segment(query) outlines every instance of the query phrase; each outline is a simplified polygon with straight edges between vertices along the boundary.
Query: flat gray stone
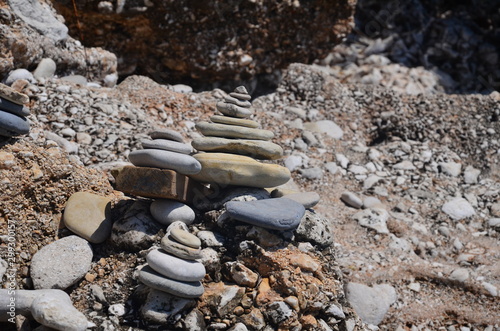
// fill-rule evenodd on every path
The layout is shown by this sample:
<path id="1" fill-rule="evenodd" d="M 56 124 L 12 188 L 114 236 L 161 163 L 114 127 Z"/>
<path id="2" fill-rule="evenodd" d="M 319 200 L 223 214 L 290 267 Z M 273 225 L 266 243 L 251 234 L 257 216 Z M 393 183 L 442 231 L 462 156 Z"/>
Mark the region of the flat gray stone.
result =
<path id="1" fill-rule="evenodd" d="M 155 220 L 161 224 L 168 225 L 176 221 L 181 221 L 187 224 L 192 224 L 195 219 L 195 213 L 192 208 L 185 204 L 184 203 L 168 199 L 157 199 L 150 205 L 150 211 Z"/>
<path id="2" fill-rule="evenodd" d="M 157 272 L 166 277 L 177 280 L 190 282 L 199 281 L 203 279 L 206 273 L 205 268 L 202 263 L 195 261 L 182 259 L 175 256 L 171 255 L 164 251 L 155 249 L 149 252 L 146 258 L 149 266 Z"/>
<path id="3" fill-rule="evenodd" d="M 272 131 L 259 129 L 250 128 L 234 125 L 221 124 L 205 122 L 200 122 L 196 124 L 196 128 L 205 136 L 212 136 L 226 138 L 255 139 L 253 140 L 270 140 L 274 138 L 274 134 Z"/>
<path id="4" fill-rule="evenodd" d="M 141 270 L 139 272 L 139 280 L 144 284 L 154 289 L 161 291 L 183 298 L 196 298 L 201 296 L 204 292 L 204 288 L 201 282 L 186 282 L 169 279 L 164 277 L 160 274 L 156 272 L 150 267 L 146 266 Z"/>
<path id="5" fill-rule="evenodd" d="M 346 298 L 364 323 L 376 325 L 381 323 L 390 307 L 397 299 L 396 290 L 392 286 L 387 284 L 377 285 L 371 287 L 358 283 L 348 283 L 346 287 Z"/>
<path id="6" fill-rule="evenodd" d="M 347 191 L 345 192 L 343 192 L 341 196 L 341 200 L 347 205 L 354 208 L 359 209 L 363 206 L 363 203 L 361 199 L 355 194 L 351 192 Z"/>
<path id="7" fill-rule="evenodd" d="M 11 102 L 6 99 L 0 98 L 0 110 L 2 110 L 13 114 L 19 116 L 27 116 L 30 114 L 30 110 L 28 107 Z"/>
<path id="8" fill-rule="evenodd" d="M 321 247 L 327 247 L 333 244 L 334 240 L 333 232 L 333 228 L 334 228 L 329 220 L 318 215 L 308 210 L 307 209 L 301 221 L 299 226 L 296 230 L 296 241 L 305 241 Z"/>
<path id="9" fill-rule="evenodd" d="M 253 113 L 251 109 L 238 106 L 230 103 L 222 102 L 217 102 L 216 107 L 218 111 L 227 116 L 241 118 L 249 118 Z"/>
<path id="10" fill-rule="evenodd" d="M 456 177 L 460 175 L 462 166 L 460 163 L 452 162 L 440 162 L 439 165 L 440 166 L 443 173 L 452 177 Z"/>
<path id="11" fill-rule="evenodd" d="M 251 96 L 249 94 L 243 93 L 232 92 L 228 94 L 231 95 L 229 96 L 242 100 L 251 100 Z"/>
<path id="12" fill-rule="evenodd" d="M 284 198 L 277 198 L 273 199 L 269 199 L 253 201 L 229 201 L 226 205 L 226 209 L 229 216 L 234 219 L 247 223 L 265 228 L 285 231 L 297 228 L 305 212 L 305 208 L 299 202 Z"/>
<path id="13" fill-rule="evenodd" d="M 213 115 L 215 116 L 210 117 L 210 120 L 215 123 L 223 124 L 234 125 L 252 128 L 257 128 L 259 127 L 259 123 L 252 120 L 236 118 L 227 116 Z"/>
<path id="14" fill-rule="evenodd" d="M 93 253 L 90 245 L 85 239 L 73 235 L 58 240 L 40 249 L 32 258 L 30 270 L 32 280 L 35 289 L 65 289 L 79 281 L 90 270 Z"/>
<path id="15" fill-rule="evenodd" d="M 190 145 L 171 140 L 163 139 L 155 139 L 153 140 L 145 140 L 141 141 L 142 147 L 145 149 L 159 149 L 184 154 L 189 154 L 192 152 L 192 148 Z"/>
<path id="16" fill-rule="evenodd" d="M 38 65 L 33 74 L 34 77 L 38 79 L 43 78 L 50 78 L 54 77 L 56 70 L 56 64 L 52 59 L 48 58 L 43 58 Z"/>
<path id="17" fill-rule="evenodd" d="M 454 220 L 460 220 L 465 218 L 470 217 L 475 215 L 475 211 L 471 204 L 467 200 L 463 198 L 455 198 L 450 201 L 446 202 L 442 207 L 442 211 L 452 218 Z"/>
<path id="18" fill-rule="evenodd" d="M 467 184 L 475 184 L 478 182 L 478 178 L 481 173 L 481 171 L 471 166 L 467 166 L 464 172 L 464 182 Z"/>
<path id="19" fill-rule="evenodd" d="M 164 150 L 152 149 L 147 149 L 143 150 L 137 150 L 130 153 L 129 158 L 130 162 L 139 167 L 149 167 L 173 170 L 184 175 L 191 175 L 199 173 L 201 170 L 201 164 L 196 159 L 189 155 L 182 154 Z"/>
<path id="20" fill-rule="evenodd" d="M 182 143 L 184 140 L 182 136 L 179 132 L 173 130 L 167 129 L 157 129 L 159 130 L 155 130 L 150 133 L 150 137 L 153 139 L 164 139 L 176 141 Z"/>
<path id="21" fill-rule="evenodd" d="M 192 146 L 199 151 L 214 152 L 220 152 L 236 154 L 249 156 L 258 159 L 266 159 L 271 160 L 280 159 L 283 155 L 283 149 L 278 145 L 268 141 L 259 140 L 237 139 L 230 139 L 215 137 L 201 137 L 192 141 Z"/>
<path id="22" fill-rule="evenodd" d="M 319 194 L 315 192 L 298 192 L 290 193 L 282 189 L 278 188 L 273 190 L 271 196 L 274 198 L 284 197 L 295 201 L 301 204 L 306 208 L 311 208 L 315 206 L 319 202 L 320 198 Z"/>
<path id="23" fill-rule="evenodd" d="M 29 133 L 30 126 L 28 121 L 26 118 L 12 114 L 12 113 L 0 110 L 0 135 L 3 135 L 9 137 L 20 135 L 23 135 Z"/>

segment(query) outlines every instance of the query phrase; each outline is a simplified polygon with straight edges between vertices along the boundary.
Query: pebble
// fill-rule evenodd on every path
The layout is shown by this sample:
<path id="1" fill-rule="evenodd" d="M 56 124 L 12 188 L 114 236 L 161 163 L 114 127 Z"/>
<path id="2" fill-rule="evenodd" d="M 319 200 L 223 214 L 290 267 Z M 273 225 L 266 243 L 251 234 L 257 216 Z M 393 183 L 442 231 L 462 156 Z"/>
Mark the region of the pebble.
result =
<path id="1" fill-rule="evenodd" d="M 174 170 L 181 174 L 188 175 L 197 174 L 201 169 L 201 164 L 196 159 L 189 155 L 182 154 L 164 150 L 154 149 L 147 149 L 143 150 L 137 150 L 130 153 L 128 157 L 131 163 L 139 167 L 149 167 Z"/>
<path id="2" fill-rule="evenodd" d="M 482 284 L 484 288 L 490 295 L 494 297 L 498 296 L 498 290 L 493 284 L 486 282 L 482 282 Z"/>
<path id="3" fill-rule="evenodd" d="M 110 236 L 112 227 L 111 210 L 111 199 L 87 192 L 76 192 L 67 200 L 63 216 L 64 223 L 69 230 L 93 243 L 102 243 Z"/>
<path id="4" fill-rule="evenodd" d="M 35 289 L 65 289 L 74 284 L 85 276 L 86 273 L 90 270 L 93 253 L 90 244 L 85 240 L 77 236 L 72 235 L 58 240 L 40 249 L 33 257 L 31 261 L 30 272 L 33 283 Z"/>
<path id="5" fill-rule="evenodd" d="M 455 281 L 461 282 L 465 282 L 469 277 L 469 272 L 467 269 L 463 268 L 459 268 L 457 269 L 456 269 L 450 274 L 449 279 Z"/>
<path id="6" fill-rule="evenodd" d="M 193 223 L 195 219 L 195 213 L 193 209 L 184 203 L 168 199 L 157 199 L 152 202 L 150 207 L 150 211 L 154 219 L 161 224 L 168 225 L 176 221 L 181 221 L 188 225 Z"/>
<path id="7" fill-rule="evenodd" d="M 299 226 L 295 232 L 296 240 L 308 242 L 321 247 L 328 247 L 333 244 L 334 240 L 333 232 L 333 228 L 329 220 L 318 215 L 306 209 L 304 216 L 303 216 Z"/>
<path id="8" fill-rule="evenodd" d="M 287 169 L 289 169 L 289 171 L 293 171 L 300 168 L 302 165 L 302 157 L 299 155 L 290 155 L 284 160 L 284 164 Z"/>
<path id="9" fill-rule="evenodd" d="M 184 139 L 180 133 L 176 131 L 168 129 L 158 129 L 160 130 L 155 130 L 150 133 L 150 137 L 153 139 L 163 139 L 175 141 L 182 143 L 183 143 Z"/>
<path id="10" fill-rule="evenodd" d="M 194 282 L 187 282 L 174 280 L 163 277 L 162 275 L 156 272 L 150 267 L 146 266 L 139 271 L 139 280 L 146 285 L 154 289 L 168 293 L 183 298 L 196 298 L 202 295 L 204 291 L 204 288 L 201 282 L 198 281 Z"/>
<path id="11" fill-rule="evenodd" d="M 372 287 L 367 286 L 363 284 L 350 282 L 346 285 L 346 298 L 364 323 L 378 325 L 383 320 L 391 305 L 397 300 L 397 296 L 395 288 L 387 284 L 376 285 Z"/>
<path id="12" fill-rule="evenodd" d="M 174 240 L 184 245 L 194 248 L 200 248 L 201 246 L 201 240 L 196 236 L 190 233 L 189 232 L 179 228 L 175 228 L 169 231 L 170 234 Z"/>
<path id="13" fill-rule="evenodd" d="M 201 258 L 201 250 L 199 247 L 198 249 L 179 243 L 175 241 L 167 233 L 162 239 L 160 243 L 161 248 L 165 251 L 182 259 L 195 260 Z"/>
<path id="14" fill-rule="evenodd" d="M 219 234 L 217 232 L 217 234 L 212 231 L 205 230 L 203 231 L 199 231 L 197 234 L 198 238 L 200 239 L 204 246 L 209 247 L 220 247 L 224 246 L 224 242 L 225 238 Z"/>
<path id="15" fill-rule="evenodd" d="M 493 228 L 500 229 L 500 218 L 492 218 L 488 220 L 488 225 Z"/>
<path id="16" fill-rule="evenodd" d="M 239 285 L 242 286 L 253 288 L 256 286 L 259 280 L 259 275 L 247 267 L 243 264 L 239 262 L 225 262 L 225 266 L 229 272 L 234 282 Z"/>
<path id="17" fill-rule="evenodd" d="M 385 209 L 377 208 L 371 208 L 369 209 L 365 209 L 353 215 L 352 218 L 356 220 L 361 226 L 369 228 L 374 230 L 378 233 L 385 234 L 389 233 L 387 226 L 387 221 L 389 217 L 388 213 Z"/>
<path id="18" fill-rule="evenodd" d="M 199 281 L 204 278 L 206 271 L 202 263 L 195 261 L 182 259 L 159 250 L 155 249 L 155 250 L 150 251 L 146 257 L 148 264 L 154 270 L 162 275 L 171 279 L 189 282 Z"/>
<path id="19" fill-rule="evenodd" d="M 283 155 L 283 149 L 278 145 L 268 141 L 259 140 L 237 139 L 229 139 L 214 137 L 201 137 L 192 141 L 192 146 L 199 151 L 214 152 L 220 152 L 246 155 L 258 159 L 264 159 L 271 160 L 280 159 Z"/>
<path id="20" fill-rule="evenodd" d="M 109 305 L 108 311 L 111 315 L 118 316 L 124 316 L 126 312 L 124 304 L 118 303 L 110 306 Z"/>
<path id="21" fill-rule="evenodd" d="M 192 87 L 184 84 L 176 84 L 172 86 L 173 91 L 179 93 L 189 93 L 193 92 L 193 91 Z"/>
<path id="22" fill-rule="evenodd" d="M 396 170 L 416 170 L 416 168 L 412 162 L 407 160 L 405 160 L 401 162 L 394 165 L 393 164 L 393 169 Z"/>
<path id="23" fill-rule="evenodd" d="M 452 218 L 454 220 L 459 220 L 470 217 L 475 215 L 475 210 L 467 200 L 462 198 L 455 198 L 450 201 L 446 202 L 442 207 L 442 211 Z"/>
<path id="24" fill-rule="evenodd" d="M 241 107 L 234 104 L 223 102 L 217 102 L 216 106 L 217 110 L 221 112 L 223 114 L 230 117 L 243 118 L 249 118 L 253 113 L 249 108 Z"/>
<path id="25" fill-rule="evenodd" d="M 25 94 L 17 92 L 16 90 L 6 85 L 2 84 L 0 84 L 0 97 L 9 101 L 16 104 L 21 105 L 27 104 L 29 101 L 29 97 Z"/>
<path id="26" fill-rule="evenodd" d="M 320 198 L 319 194 L 315 192 L 299 192 L 289 193 L 283 190 L 278 188 L 271 192 L 271 197 L 276 198 L 284 197 L 295 201 L 301 204 L 306 208 L 311 208 L 315 206 L 319 202 Z"/>
<path id="27" fill-rule="evenodd" d="M 275 164 L 269 164 L 261 163 L 249 157 L 223 153 L 204 153 L 194 155 L 194 158 L 198 160 L 202 166 L 202 170 L 197 175 L 190 175 L 190 177 L 198 181 L 208 183 L 213 183 L 221 185 L 232 185 L 254 187 L 264 188 L 265 187 L 274 187 L 286 183 L 291 177 L 290 171 L 286 168 Z"/>
<path id="28" fill-rule="evenodd" d="M 141 141 L 142 147 L 145 149 L 159 149 L 179 153 L 184 154 L 188 154 L 192 153 L 192 149 L 190 145 L 171 140 L 163 139 L 156 139 L 152 140 L 145 140 Z"/>
<path id="29" fill-rule="evenodd" d="M 293 315 L 293 311 L 285 302 L 281 301 L 277 301 L 272 303 L 268 305 L 266 313 L 267 317 L 275 324 L 279 324 Z"/>
<path id="30" fill-rule="evenodd" d="M 255 121 L 246 119 L 243 119 L 225 116 L 215 115 L 209 118 L 212 122 L 222 124 L 234 125 L 246 127 L 251 128 L 257 128 L 259 127 L 259 123 Z"/>
<path id="31" fill-rule="evenodd" d="M 300 169 L 299 170 L 299 174 L 300 172 L 301 176 L 307 179 L 319 179 L 323 177 L 323 173 L 322 169 L 317 167 L 312 167 L 314 168 Z"/>
<path id="32" fill-rule="evenodd" d="M 464 182 L 467 184 L 475 184 L 478 182 L 478 178 L 481 172 L 479 169 L 475 169 L 475 168 L 471 166 L 467 166 L 464 172 Z"/>
<path id="33" fill-rule="evenodd" d="M 341 154 L 336 154 L 335 156 L 337 161 L 342 168 L 347 169 L 348 166 L 350 162 L 348 158 L 345 155 Z"/>
<path id="34" fill-rule="evenodd" d="M 321 121 L 305 123 L 304 128 L 309 131 L 321 133 L 326 133 L 326 134 L 334 139 L 341 139 L 343 136 L 343 131 L 337 124 L 330 120 L 321 120 Z"/>
<path id="35" fill-rule="evenodd" d="M 36 81 L 35 80 L 32 73 L 25 69 L 21 68 L 20 69 L 16 69 L 10 72 L 6 79 L 5 80 L 5 84 L 9 86 L 12 86 L 15 81 L 19 80 L 25 80 L 31 82 L 29 83 L 33 83 Z"/>
<path id="36" fill-rule="evenodd" d="M 141 314 L 144 319 L 155 324 L 163 324 L 172 323 L 175 316 L 184 311 L 196 307 L 196 301 L 192 299 L 181 298 L 165 292 L 159 291 L 151 288 L 141 308 Z M 187 330 L 191 330 L 195 331 L 197 330 L 188 328 Z"/>
<path id="37" fill-rule="evenodd" d="M 237 220 L 265 228 L 285 231 L 297 228 L 305 212 L 305 208 L 300 204 L 292 200 L 285 198 L 277 198 L 273 199 L 269 199 L 253 201 L 229 201 L 226 205 L 226 209 L 229 216 Z"/>
<path id="38" fill-rule="evenodd" d="M 0 110 L 0 135 L 10 137 L 19 135 L 23 135 L 29 133 L 30 125 L 27 119 L 23 117 L 15 115 L 11 113 Z"/>
<path id="39" fill-rule="evenodd" d="M 383 208 L 383 204 L 382 203 L 378 198 L 374 197 L 368 197 L 363 200 L 363 208 Z"/>
<path id="40" fill-rule="evenodd" d="M 439 165 L 440 166 L 443 173 L 450 176 L 454 177 L 458 177 L 460 175 L 462 166 L 460 163 L 450 162 L 440 162 Z"/>
<path id="41" fill-rule="evenodd" d="M 45 79 L 54 77 L 56 70 L 56 64 L 52 59 L 48 58 L 43 58 L 38 65 L 33 74 L 33 75 L 36 79 L 45 78 Z"/>
<path id="42" fill-rule="evenodd" d="M 363 205 L 363 201 L 355 194 L 351 192 L 347 191 L 342 193 L 341 198 L 342 201 L 349 206 L 360 210 Z"/>
<path id="43" fill-rule="evenodd" d="M 212 136 L 230 138 L 238 138 L 245 139 L 262 140 L 266 141 L 274 138 L 274 134 L 272 131 L 260 129 L 250 128 L 234 125 L 220 124 L 216 123 L 202 122 L 198 122 L 196 125 L 196 129 L 200 131 L 203 135 L 208 136 Z"/>
<path id="44" fill-rule="evenodd" d="M 2 98 L 0 98 L 0 110 L 2 110 L 18 116 L 27 116 L 30 114 L 30 110 L 28 107 L 14 103 Z"/>

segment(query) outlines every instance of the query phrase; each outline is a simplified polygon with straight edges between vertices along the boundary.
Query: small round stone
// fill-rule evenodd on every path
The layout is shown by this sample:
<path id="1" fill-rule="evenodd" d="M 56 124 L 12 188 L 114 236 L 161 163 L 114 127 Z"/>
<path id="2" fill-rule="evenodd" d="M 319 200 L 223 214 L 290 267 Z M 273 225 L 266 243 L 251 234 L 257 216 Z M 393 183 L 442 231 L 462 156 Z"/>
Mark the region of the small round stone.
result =
<path id="1" fill-rule="evenodd" d="M 201 241 L 199 238 L 192 234 L 188 232 L 178 228 L 177 228 L 170 230 L 170 235 L 171 235 L 173 239 L 182 244 L 189 246 L 189 247 L 198 248 L 201 246 Z"/>

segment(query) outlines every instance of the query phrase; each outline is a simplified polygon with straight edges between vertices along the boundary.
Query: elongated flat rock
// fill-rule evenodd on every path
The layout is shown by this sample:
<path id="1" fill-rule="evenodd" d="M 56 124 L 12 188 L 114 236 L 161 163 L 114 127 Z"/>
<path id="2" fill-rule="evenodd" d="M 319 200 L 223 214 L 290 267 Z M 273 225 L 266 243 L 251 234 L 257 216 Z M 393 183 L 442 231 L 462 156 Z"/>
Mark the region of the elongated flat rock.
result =
<path id="1" fill-rule="evenodd" d="M 137 150 L 130 153 L 129 158 L 130 162 L 139 167 L 157 167 L 157 168 L 174 170 L 185 175 L 198 173 L 201 169 L 200 163 L 195 159 L 192 156 L 163 150 L 153 149 L 147 149 L 145 150 Z"/>
<path id="2" fill-rule="evenodd" d="M 183 143 L 183 138 L 181 134 L 179 132 L 169 129 L 160 129 L 153 131 L 149 134 L 152 139 L 165 139 L 179 142 Z"/>
<path id="3" fill-rule="evenodd" d="M 259 140 L 237 139 L 229 139 L 214 137 L 202 137 L 192 141 L 192 146 L 199 151 L 214 152 L 221 152 L 245 155 L 258 159 L 266 159 L 271 160 L 280 159 L 283 155 L 283 149 L 278 145 L 271 142 Z"/>
<path id="4" fill-rule="evenodd" d="M 19 105 L 21 105 L 25 104 L 29 102 L 29 97 L 25 94 L 17 92 L 16 90 L 4 84 L 0 84 L 0 97 Z"/>
<path id="5" fill-rule="evenodd" d="M 0 98 L 0 109 L 18 116 L 26 116 L 30 114 L 30 111 L 28 107 L 11 102 L 6 99 Z"/>
<path id="6" fill-rule="evenodd" d="M 249 108 L 251 107 L 251 103 L 249 101 L 245 100 L 241 100 L 237 98 L 230 96 L 228 96 L 224 98 L 224 101 L 227 103 L 233 104 L 237 106 L 245 108 Z"/>
<path id="7" fill-rule="evenodd" d="M 190 282 L 201 281 L 204 277 L 206 272 L 204 266 L 201 262 L 190 260 L 185 260 L 169 254 L 164 251 L 155 249 L 149 252 L 146 258 L 149 266 L 154 270 L 162 275 L 171 279 Z"/>
<path id="8" fill-rule="evenodd" d="M 26 118 L 12 114 L 12 113 L 0 110 L 0 135 L 2 135 L 10 137 L 29 133 L 30 125 Z"/>
<path id="9" fill-rule="evenodd" d="M 176 241 L 167 233 L 162 239 L 160 243 L 161 248 L 165 251 L 182 259 L 193 260 L 201 258 L 201 248 L 194 248 L 180 243 Z"/>
<path id="10" fill-rule="evenodd" d="M 285 198 L 276 198 L 274 199 L 268 199 L 252 201 L 229 201 L 226 205 L 226 209 L 229 216 L 234 219 L 247 223 L 265 228 L 284 231 L 294 229 L 299 225 L 301 220 L 305 213 L 305 209 L 303 205 L 295 201 Z"/>
<path id="11" fill-rule="evenodd" d="M 255 187 L 261 188 L 278 186 L 287 182 L 291 176 L 290 172 L 287 168 L 274 164 L 267 164 L 259 162 L 249 157 L 223 153 L 200 153 L 193 156 L 202 164 L 202 170 L 197 174 L 189 176 L 198 181 L 208 183 L 215 183 L 221 185 L 231 185 Z"/>
<path id="12" fill-rule="evenodd" d="M 171 170 L 165 170 L 154 168 L 127 166 L 119 169 L 114 169 L 111 172 L 115 179 L 116 189 L 125 193 L 143 197 L 171 199 L 190 204 L 196 196 L 204 196 L 205 187 L 186 176 Z"/>
<path id="13" fill-rule="evenodd" d="M 142 147 L 145 149 L 158 149 L 170 151 L 185 154 L 189 154 L 193 151 L 190 145 L 171 140 L 163 139 L 155 139 L 153 140 L 145 140 L 141 141 Z"/>
<path id="14" fill-rule="evenodd" d="M 226 116 L 215 115 L 211 117 L 210 116 L 210 120 L 215 123 L 223 124 L 234 125 L 252 128 L 257 128 L 259 127 L 259 123 L 255 121 L 247 119 L 243 119 Z"/>
<path id="15" fill-rule="evenodd" d="M 176 296 L 184 298 L 196 298 L 202 295 L 204 291 L 204 287 L 200 281 L 192 282 L 186 282 L 170 279 L 167 278 L 156 272 L 150 267 L 146 266 L 141 270 L 139 272 L 139 280 L 146 285 L 157 290 L 169 293 Z"/>
<path id="16" fill-rule="evenodd" d="M 249 128 L 244 127 L 235 125 L 230 125 L 213 123 L 205 122 L 200 122 L 196 124 L 196 128 L 205 136 L 212 136 L 230 138 L 252 139 L 261 140 L 270 140 L 275 137 L 273 131 L 259 129 Z"/>
<path id="17" fill-rule="evenodd" d="M 253 113 L 251 109 L 238 106 L 230 103 L 222 102 L 218 102 L 216 105 L 217 110 L 219 111 L 223 114 L 227 116 L 235 117 L 240 118 L 249 118 Z"/>

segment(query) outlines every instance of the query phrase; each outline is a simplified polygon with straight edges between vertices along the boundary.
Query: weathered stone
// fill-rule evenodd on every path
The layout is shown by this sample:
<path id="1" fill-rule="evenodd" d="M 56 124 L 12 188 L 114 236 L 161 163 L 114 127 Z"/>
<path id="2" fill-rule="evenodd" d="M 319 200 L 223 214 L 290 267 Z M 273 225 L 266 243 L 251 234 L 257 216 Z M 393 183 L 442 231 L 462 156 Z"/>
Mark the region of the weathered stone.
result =
<path id="1" fill-rule="evenodd" d="M 6 85 L 0 83 L 0 97 L 16 104 L 21 105 L 27 104 L 29 101 L 29 97 L 25 94 L 18 92 L 14 89 Z"/>
<path id="2" fill-rule="evenodd" d="M 271 197 L 275 198 L 284 197 L 295 201 L 302 204 L 306 208 L 311 208 L 315 206 L 319 202 L 320 198 L 319 194 L 315 192 L 297 192 L 293 191 L 289 192 L 289 191 L 277 188 L 271 192 Z"/>
<path id="3" fill-rule="evenodd" d="M 330 221 L 308 210 L 307 209 L 301 221 L 299 226 L 296 230 L 296 238 L 297 240 L 310 242 L 315 245 L 322 247 L 327 247 L 333 244 L 334 240 L 333 233 L 333 227 Z"/>
<path id="4" fill-rule="evenodd" d="M 233 311 L 236 306 L 238 306 L 245 293 L 245 288 L 240 286 L 232 285 L 226 285 L 222 282 L 213 283 L 213 282 L 208 284 L 206 288 L 202 298 L 201 298 L 203 302 L 207 302 L 210 306 L 216 307 L 218 316 L 223 317 L 227 314 Z"/>
<path id="5" fill-rule="evenodd" d="M 174 130 L 168 129 L 157 129 L 159 130 L 155 130 L 150 133 L 150 137 L 153 139 L 165 139 L 175 141 L 182 143 L 183 139 L 182 135 L 178 132 Z"/>
<path id="6" fill-rule="evenodd" d="M 223 114 L 230 117 L 243 118 L 248 118 L 252 115 L 252 111 L 248 108 L 241 107 L 234 104 L 223 102 L 218 102 L 216 105 L 217 110 L 221 112 Z"/>
<path id="7" fill-rule="evenodd" d="M 131 194 L 144 197 L 172 199 L 189 204 L 195 196 L 199 196 L 204 194 L 205 188 L 200 184 L 186 176 L 180 174 L 174 171 L 161 169 L 141 167 L 126 166 L 112 171 L 116 181 L 116 189 L 125 193 Z"/>
<path id="8" fill-rule="evenodd" d="M 167 233 L 162 239 L 160 243 L 161 248 L 167 252 L 178 257 L 182 259 L 193 260 L 201 258 L 201 248 L 194 248 L 180 243 L 173 240 L 169 234 Z"/>
<path id="9" fill-rule="evenodd" d="M 151 250 L 146 257 L 149 266 L 157 272 L 168 278 L 183 281 L 192 282 L 201 280 L 205 275 L 205 269 L 202 263 L 195 261 L 187 260 L 171 255 L 164 251 L 158 250 Z"/>
<path id="10" fill-rule="evenodd" d="M 221 185 L 232 185 L 256 187 L 271 187 L 278 186 L 285 183 L 290 179 L 291 175 L 288 169 L 278 165 L 261 163 L 249 157 L 222 153 L 205 153 L 193 156 L 202 164 L 202 169 L 197 175 L 190 175 L 190 177 L 200 182 L 213 183 Z"/>
<path id="11" fill-rule="evenodd" d="M 346 289 L 346 295 L 347 299 L 357 313 L 365 323 L 377 325 L 382 321 L 390 307 L 397 299 L 397 295 L 395 289 L 390 285 L 386 284 L 376 285 L 372 287 L 369 287 L 363 284 L 357 283 L 348 283 Z"/>
<path id="12" fill-rule="evenodd" d="M 366 209 L 358 212 L 351 217 L 356 220 L 360 225 L 374 230 L 379 233 L 386 234 L 390 233 L 387 227 L 387 221 L 389 217 L 388 213 L 385 209 L 377 208 L 369 208 L 371 209 Z"/>
<path id="13" fill-rule="evenodd" d="M 262 140 L 266 141 L 274 138 L 274 134 L 272 131 L 245 127 L 234 125 L 221 124 L 215 123 L 204 122 L 200 122 L 196 124 L 196 128 L 205 136 L 210 136 L 230 138 L 251 139 L 258 140 Z"/>
<path id="14" fill-rule="evenodd" d="M 255 121 L 246 119 L 243 119 L 226 116 L 215 115 L 211 117 L 210 116 L 210 120 L 215 123 L 223 124 L 234 125 L 252 128 L 257 128 L 259 127 L 259 123 Z"/>
<path id="15" fill-rule="evenodd" d="M 151 289 L 148 294 L 146 299 L 141 309 L 141 314 L 144 319 L 152 323 L 161 324 L 170 323 L 174 321 L 175 314 L 176 315 L 196 306 L 196 301 L 192 299 L 180 298 L 171 294 L 153 289 Z"/>
<path id="16" fill-rule="evenodd" d="M 170 229 L 170 234 L 175 241 L 193 248 L 200 248 L 201 244 L 201 240 L 196 236 L 182 229 L 176 228 L 171 230 Z"/>
<path id="17" fill-rule="evenodd" d="M 199 151 L 214 152 L 220 152 L 237 154 L 249 156 L 258 159 L 266 159 L 271 160 L 280 159 L 283 155 L 283 149 L 278 145 L 271 142 L 259 140 L 235 139 L 229 139 L 214 137 L 201 137 L 203 138 L 198 138 L 192 141 L 192 146 Z"/>
<path id="18" fill-rule="evenodd" d="M 156 272 L 150 267 L 146 266 L 139 271 L 139 280 L 146 285 L 154 289 L 161 291 L 183 298 L 196 298 L 202 295 L 204 291 L 204 288 L 200 281 L 194 282 L 187 282 L 174 280 L 166 278 Z"/>

